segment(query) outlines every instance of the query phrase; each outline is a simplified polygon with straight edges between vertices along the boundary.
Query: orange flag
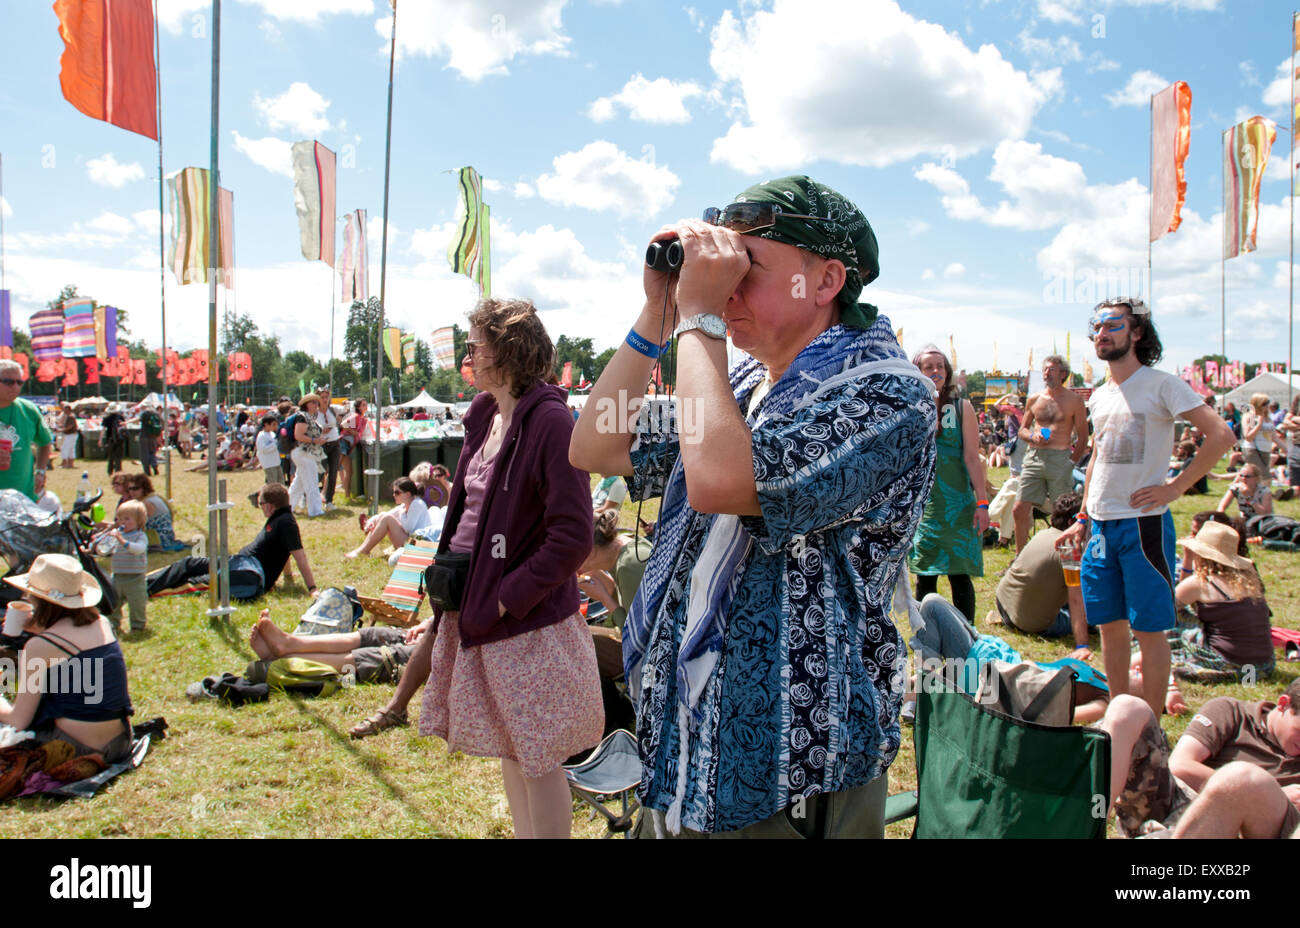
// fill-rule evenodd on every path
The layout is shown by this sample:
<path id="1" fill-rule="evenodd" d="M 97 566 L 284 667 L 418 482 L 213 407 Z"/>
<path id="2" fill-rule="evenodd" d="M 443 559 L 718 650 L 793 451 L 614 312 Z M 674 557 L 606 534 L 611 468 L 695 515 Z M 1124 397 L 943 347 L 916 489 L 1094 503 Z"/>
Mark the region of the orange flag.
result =
<path id="1" fill-rule="evenodd" d="M 154 19 L 150 0 L 55 0 L 53 8 L 59 20 L 59 33 L 66 46 L 61 59 L 60 80 L 63 94 L 70 103 L 86 115 L 157 140 L 157 74 L 154 57 Z"/>
<path id="2" fill-rule="evenodd" d="M 1177 82 L 1152 97 L 1151 110 L 1151 180 L 1152 202 L 1150 217 L 1150 241 L 1154 242 L 1166 234 L 1175 232 L 1181 223 L 1180 211 L 1185 199 L 1186 190 L 1185 161 L 1189 153 L 1191 90 L 1186 82 Z"/>

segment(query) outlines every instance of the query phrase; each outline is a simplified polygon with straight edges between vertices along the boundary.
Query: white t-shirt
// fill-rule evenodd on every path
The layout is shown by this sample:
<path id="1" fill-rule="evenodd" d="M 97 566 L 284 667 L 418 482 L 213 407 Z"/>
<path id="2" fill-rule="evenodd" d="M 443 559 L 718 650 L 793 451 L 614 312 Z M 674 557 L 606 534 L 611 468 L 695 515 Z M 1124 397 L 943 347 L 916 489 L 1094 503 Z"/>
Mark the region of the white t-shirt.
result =
<path id="1" fill-rule="evenodd" d="M 322 429 L 322 436 L 327 443 L 339 440 L 340 436 L 338 419 L 331 408 L 317 413 L 317 420 L 320 424 Z"/>
<path id="2" fill-rule="evenodd" d="M 593 509 L 598 509 L 608 501 L 621 506 L 627 497 L 627 489 L 622 477 L 616 475 L 603 478 L 592 493 L 592 501 Z"/>
<path id="3" fill-rule="evenodd" d="M 426 503 L 420 497 L 414 497 L 400 518 L 400 522 L 403 528 L 409 535 L 430 524 L 429 511 Z"/>
<path id="4" fill-rule="evenodd" d="M 277 435 L 275 430 L 269 432 L 265 431 L 259 432 L 256 438 L 255 447 L 259 466 L 263 468 L 270 468 L 280 466 L 281 462 L 277 444 Z"/>
<path id="5" fill-rule="evenodd" d="M 1202 398 L 1178 377 L 1143 365 L 1121 385 L 1109 381 L 1091 395 L 1087 405 L 1094 430 L 1094 452 L 1096 459 L 1089 484 L 1086 511 L 1095 519 L 1108 520 L 1162 514 L 1168 506 L 1146 512 L 1133 508 L 1128 500 L 1140 488 L 1164 484 L 1173 447 L 1175 419 L 1204 405 Z"/>

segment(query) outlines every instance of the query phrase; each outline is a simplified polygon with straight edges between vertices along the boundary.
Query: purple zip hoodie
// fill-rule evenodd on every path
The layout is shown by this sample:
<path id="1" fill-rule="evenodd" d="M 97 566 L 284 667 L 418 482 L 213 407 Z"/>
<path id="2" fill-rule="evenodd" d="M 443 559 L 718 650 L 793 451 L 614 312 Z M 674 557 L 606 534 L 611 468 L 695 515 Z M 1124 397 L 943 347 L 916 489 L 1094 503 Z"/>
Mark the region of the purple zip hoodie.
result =
<path id="1" fill-rule="evenodd" d="M 589 475 L 569 464 L 569 443 L 574 423 L 562 388 L 538 382 L 520 398 L 493 466 L 477 528 L 459 622 L 462 644 L 466 647 L 497 641 L 560 622 L 578 611 L 579 601 L 575 574 L 592 547 L 593 525 Z M 438 552 L 446 553 L 467 502 L 464 482 L 469 462 L 485 443 L 497 410 L 496 400 L 486 392 L 474 398 L 464 420 L 465 442 L 454 479 Z M 498 601 L 506 606 L 506 616 L 499 616 Z"/>

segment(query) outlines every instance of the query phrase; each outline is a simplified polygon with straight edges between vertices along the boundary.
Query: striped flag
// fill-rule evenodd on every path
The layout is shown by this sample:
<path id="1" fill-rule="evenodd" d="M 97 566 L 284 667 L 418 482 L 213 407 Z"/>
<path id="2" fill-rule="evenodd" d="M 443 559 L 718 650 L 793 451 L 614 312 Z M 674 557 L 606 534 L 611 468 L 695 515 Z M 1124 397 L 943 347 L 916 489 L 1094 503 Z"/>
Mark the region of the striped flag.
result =
<path id="1" fill-rule="evenodd" d="M 366 227 L 366 210 L 360 209 L 347 215 L 344 233 L 344 241 L 338 269 L 341 282 L 341 299 L 346 303 L 357 301 L 366 302 L 368 298 L 368 269 Z"/>
<path id="2" fill-rule="evenodd" d="M 1149 241 L 1154 242 L 1166 234 L 1175 232 L 1181 223 L 1181 209 L 1185 199 L 1186 189 L 1185 161 L 1190 148 L 1190 109 L 1192 96 L 1188 84 L 1180 81 L 1153 96 L 1151 104 L 1151 180 L 1152 204 L 1150 219 Z"/>
<path id="3" fill-rule="evenodd" d="M 384 327 L 382 343 L 386 354 L 393 368 L 400 369 L 401 365 L 401 329 L 396 327 Z"/>
<path id="4" fill-rule="evenodd" d="M 449 265 L 454 272 L 463 274 L 479 284 L 482 295 L 490 295 L 490 269 L 484 269 L 484 263 L 490 260 L 487 224 L 490 220 L 490 212 L 482 201 L 482 181 L 480 175 L 471 167 L 461 168 L 459 175 L 459 194 L 460 202 L 457 223 L 457 235 L 448 248 Z"/>
<path id="5" fill-rule="evenodd" d="M 446 326 L 433 331 L 431 338 L 431 345 L 433 360 L 434 370 L 449 369 L 455 369 L 455 351 L 454 326 Z"/>
<path id="6" fill-rule="evenodd" d="M 69 358 L 93 357 L 95 353 L 94 305 L 92 300 L 87 298 L 79 298 L 63 302 L 64 325 L 62 343 L 62 356 Z"/>
<path id="7" fill-rule="evenodd" d="M 1296 131 L 1300 131 L 1300 67 L 1293 67 L 1291 97 L 1292 95 L 1292 132 L 1294 141 Z M 1295 65 L 1295 57 L 1300 51 L 1300 13 L 1293 13 L 1293 66 Z M 1300 169 L 1293 170 L 1294 184 L 1293 194 L 1300 194 Z"/>
<path id="8" fill-rule="evenodd" d="M 30 322 L 31 339 L 34 359 L 38 362 L 58 360 L 62 358 L 62 347 L 64 319 L 61 309 L 41 310 L 32 316 Z"/>
<path id="9" fill-rule="evenodd" d="M 166 180 L 170 195 L 171 233 L 169 247 L 169 262 L 179 284 L 208 283 L 207 263 L 210 222 L 208 169 L 189 166 Z M 219 202 L 218 234 L 220 242 L 220 266 L 217 270 L 217 282 L 234 290 L 233 231 L 233 192 L 220 187 Z"/>
<path id="10" fill-rule="evenodd" d="M 415 336 L 404 334 L 401 337 L 401 353 L 405 368 L 407 374 L 413 373 L 415 369 L 414 364 L 416 351 Z"/>
<path id="11" fill-rule="evenodd" d="M 1255 250 L 1259 191 L 1272 145 L 1276 137 L 1276 125 L 1264 117 L 1255 116 L 1238 124 L 1224 135 L 1223 188 L 1224 208 L 1223 259 L 1227 259 Z"/>
<path id="12" fill-rule="evenodd" d="M 154 57 L 154 21 L 151 0 L 56 0 L 53 7 L 59 21 L 59 34 L 65 45 L 61 58 L 60 84 L 64 97 L 85 115 L 157 140 L 157 73 Z"/>
<path id="13" fill-rule="evenodd" d="M 0 347 L 13 348 L 13 330 L 11 318 L 10 290 L 0 290 Z"/>
<path id="14" fill-rule="evenodd" d="M 479 284 L 481 297 L 486 298 L 491 297 L 491 259 L 490 236 L 490 208 L 485 202 L 481 208 L 480 229 L 480 259 L 477 280 Z"/>
<path id="15" fill-rule="evenodd" d="M 291 146 L 294 175 L 294 197 L 299 221 L 302 253 L 305 259 L 325 261 L 333 269 L 335 262 L 336 164 L 335 153 L 317 141 L 298 141 Z"/>

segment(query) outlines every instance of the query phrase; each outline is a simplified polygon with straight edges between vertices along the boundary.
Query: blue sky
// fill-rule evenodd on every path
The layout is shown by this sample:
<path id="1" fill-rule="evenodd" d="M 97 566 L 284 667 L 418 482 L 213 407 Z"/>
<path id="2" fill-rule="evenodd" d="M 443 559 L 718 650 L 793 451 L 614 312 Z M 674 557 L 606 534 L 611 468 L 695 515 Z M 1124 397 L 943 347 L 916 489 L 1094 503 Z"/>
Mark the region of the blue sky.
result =
<path id="1" fill-rule="evenodd" d="M 591 336 L 599 349 L 619 342 L 640 306 L 640 253 L 658 226 L 720 204 L 759 179 L 805 172 L 854 198 L 881 240 L 881 277 L 864 294 L 903 330 L 905 348 L 954 339 L 960 367 L 1018 369 L 1071 337 L 1072 361 L 1094 360 L 1082 334 L 1090 305 L 1116 286 L 1145 290 L 1150 93 L 1177 79 L 1191 84 L 1193 127 L 1183 228 L 1153 246 L 1155 314 L 1172 368 L 1219 346 L 1220 133 L 1237 120 L 1260 113 L 1282 123 L 1262 192 L 1258 251 L 1227 264 L 1228 354 L 1250 362 L 1285 359 L 1287 306 L 1290 6 L 1273 0 L 985 0 L 981 3 L 810 0 L 672 5 L 584 0 L 401 0 L 394 125 L 388 280 L 389 313 L 417 335 L 465 317 L 476 288 L 450 273 L 445 256 L 457 199 L 452 170 L 472 163 L 486 179 L 493 213 L 494 292 L 535 299 L 552 335 Z M 225 0 L 222 26 L 221 163 L 223 185 L 234 190 L 239 289 L 229 299 L 290 349 L 329 354 L 330 271 L 300 257 L 287 153 L 292 142 L 313 137 L 339 152 L 338 210 L 369 209 L 372 292 L 378 293 L 389 9 L 386 0 Z M 133 335 L 159 340 L 157 148 L 151 141 L 83 116 L 62 99 L 57 76 L 61 42 L 49 3 L 8 0 L 0 10 L 7 52 L 0 66 L 0 151 L 4 159 L 6 273 L 20 325 L 65 283 L 130 312 Z M 208 163 L 211 4 L 200 0 L 160 0 L 165 172 Z M 168 274 L 168 340 L 182 351 L 206 343 L 206 286 L 179 287 Z"/>

